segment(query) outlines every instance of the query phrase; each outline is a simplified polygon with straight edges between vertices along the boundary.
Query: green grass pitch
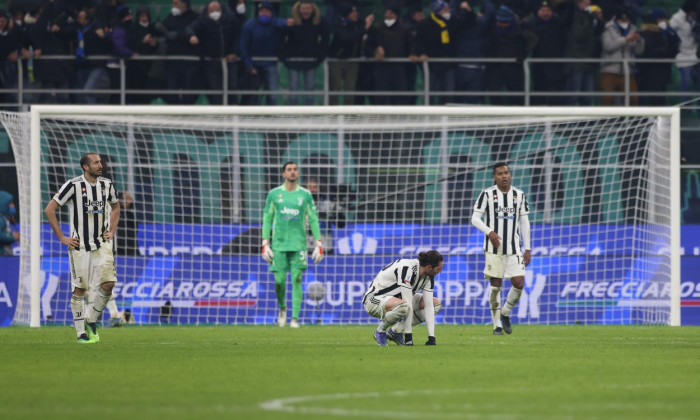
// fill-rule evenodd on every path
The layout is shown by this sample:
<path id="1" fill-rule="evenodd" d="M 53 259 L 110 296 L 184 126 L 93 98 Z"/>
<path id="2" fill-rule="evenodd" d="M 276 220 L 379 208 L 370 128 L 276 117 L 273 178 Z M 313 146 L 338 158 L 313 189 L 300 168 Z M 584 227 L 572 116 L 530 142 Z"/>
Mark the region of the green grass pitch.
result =
<path id="1" fill-rule="evenodd" d="M 416 347 L 377 346 L 372 339 L 373 326 L 306 326 L 297 330 L 272 326 L 211 326 L 127 327 L 101 330 L 101 342 L 93 345 L 77 345 L 72 327 L 0 328 L 0 419 L 10 419 L 238 419 L 697 419 L 700 415 L 700 328 L 648 326 L 515 326 L 511 336 L 492 336 L 490 326 L 437 326 L 437 347 L 425 347 L 425 326 L 415 329 Z"/>

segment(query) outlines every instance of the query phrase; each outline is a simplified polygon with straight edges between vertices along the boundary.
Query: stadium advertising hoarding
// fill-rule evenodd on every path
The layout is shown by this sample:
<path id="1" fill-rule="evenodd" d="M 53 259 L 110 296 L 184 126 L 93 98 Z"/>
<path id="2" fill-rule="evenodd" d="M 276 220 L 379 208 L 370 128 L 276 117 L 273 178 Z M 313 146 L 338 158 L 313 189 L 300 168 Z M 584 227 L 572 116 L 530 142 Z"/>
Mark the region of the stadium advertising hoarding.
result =
<path id="1" fill-rule="evenodd" d="M 117 289 L 119 306 L 130 308 L 137 322 L 206 323 L 226 323 L 235 318 L 237 323 L 275 323 L 276 309 L 273 278 L 259 255 L 220 255 L 229 243 L 257 226 L 173 225 L 168 234 L 149 234 L 148 226 L 140 225 L 139 246 L 147 257 L 116 257 L 119 282 Z M 582 226 L 535 226 L 532 264 L 528 267 L 524 294 L 513 315 L 519 323 L 625 323 L 632 312 L 668 299 L 669 285 L 654 281 L 654 271 L 663 263 L 665 250 L 657 249 L 658 254 L 624 260 L 615 257 L 632 233 L 620 228 L 615 235 L 602 234 L 592 225 Z M 323 323 L 374 322 L 363 310 L 361 300 L 367 284 L 381 267 L 393 258 L 414 256 L 421 250 L 435 248 L 446 254 L 445 267 L 437 282 L 436 292 L 446 305 L 438 318 L 440 322 L 488 323 L 488 288 L 482 274 L 481 235 L 469 226 L 372 225 L 350 225 L 334 231 L 334 255 L 330 255 L 319 265 L 310 264 L 304 287 L 317 281 L 325 285 L 325 293 L 318 301 L 306 292 L 301 321 L 314 322 L 318 317 Z M 42 317 L 51 312 L 54 320 L 70 320 L 69 314 L 60 312 L 70 293 L 69 269 L 66 254 L 43 257 Z M 700 269 L 700 258 L 682 258 L 682 321 L 684 325 L 700 325 L 700 282 L 690 274 Z M 16 306 L 17 286 L 16 281 L 19 264 L 17 257 L 5 257 L 2 264 L 6 274 L 0 284 L 0 321 L 8 326 Z M 686 256 L 700 254 L 700 226 L 683 226 L 682 243 Z M 556 244 L 551 244 L 552 230 L 558 230 Z M 54 240 L 49 228 L 43 238 Z M 217 243 L 211 242 L 212 238 L 227 238 Z M 207 235 L 214 228 L 220 235 Z M 599 279 L 601 270 L 610 274 Z M 427 238 L 437 243 L 425 243 Z"/>

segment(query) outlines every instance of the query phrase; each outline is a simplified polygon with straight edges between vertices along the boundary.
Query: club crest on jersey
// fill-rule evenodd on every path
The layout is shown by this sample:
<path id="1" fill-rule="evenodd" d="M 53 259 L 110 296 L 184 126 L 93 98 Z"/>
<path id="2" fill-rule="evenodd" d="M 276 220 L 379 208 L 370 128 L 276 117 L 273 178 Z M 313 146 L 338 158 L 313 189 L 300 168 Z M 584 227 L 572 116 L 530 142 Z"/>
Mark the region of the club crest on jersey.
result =
<path id="1" fill-rule="evenodd" d="M 298 200 L 298 206 L 302 206 L 303 202 L 303 198 L 299 197 Z"/>

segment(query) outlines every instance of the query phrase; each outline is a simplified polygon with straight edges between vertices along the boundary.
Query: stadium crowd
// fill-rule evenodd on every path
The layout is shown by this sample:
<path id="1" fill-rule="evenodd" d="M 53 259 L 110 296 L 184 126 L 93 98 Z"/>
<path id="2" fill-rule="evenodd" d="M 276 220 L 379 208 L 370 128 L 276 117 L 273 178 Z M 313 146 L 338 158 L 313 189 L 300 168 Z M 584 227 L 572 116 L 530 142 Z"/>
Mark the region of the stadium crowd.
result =
<path id="1" fill-rule="evenodd" d="M 534 61 L 531 70 L 532 92 L 561 92 L 558 94 L 533 96 L 533 105 L 590 105 L 596 98 L 585 92 L 625 92 L 625 71 L 629 71 L 630 92 L 665 92 L 676 71 L 681 91 L 699 90 L 697 0 L 685 0 L 676 11 L 645 7 L 646 0 L 434 0 L 386 0 L 381 10 L 364 15 L 360 9 L 374 9 L 356 0 L 296 1 L 288 17 L 280 17 L 280 3 L 244 0 L 212 1 L 200 7 L 191 6 L 190 0 L 173 0 L 171 10 L 158 22 L 147 5 L 132 11 L 122 0 L 49 0 L 28 10 L 12 5 L 9 12 L 0 9 L 0 89 L 17 89 L 21 73 L 23 87 L 42 91 L 24 95 L 23 103 L 121 103 L 120 95 L 95 92 L 69 94 L 65 89 L 93 90 L 101 87 L 119 90 L 122 82 L 119 58 L 126 58 L 125 81 L 127 104 L 148 104 L 158 97 L 168 104 L 194 104 L 199 98 L 193 91 L 222 92 L 206 96 L 210 104 L 221 104 L 224 88 L 229 92 L 228 104 L 276 104 L 276 95 L 252 94 L 260 89 L 268 92 L 279 90 L 280 77 L 286 74 L 289 92 L 285 100 L 289 104 L 314 104 L 320 64 L 327 59 L 330 92 L 405 92 L 400 94 L 330 96 L 330 104 L 416 104 L 416 83 L 422 79 L 422 63 L 428 60 L 430 91 L 444 93 L 433 97 L 436 103 L 458 102 L 523 105 L 523 93 L 484 96 L 467 92 L 523 92 L 525 76 L 522 62 L 526 57 L 551 61 Z M 660 94 L 631 98 L 631 104 L 666 105 L 666 98 Z M 17 93 L 4 91 L 0 103 L 17 104 Z M 619 104 L 620 95 L 602 96 L 601 105 Z M 675 63 L 622 61 L 624 59 L 675 59 Z M 137 59 L 149 56 L 171 56 L 168 60 Z M 139 90 L 168 90 L 167 94 L 144 93 Z M 579 61 L 557 62 L 553 59 L 575 59 Z M 483 58 L 503 60 L 480 62 Z"/>

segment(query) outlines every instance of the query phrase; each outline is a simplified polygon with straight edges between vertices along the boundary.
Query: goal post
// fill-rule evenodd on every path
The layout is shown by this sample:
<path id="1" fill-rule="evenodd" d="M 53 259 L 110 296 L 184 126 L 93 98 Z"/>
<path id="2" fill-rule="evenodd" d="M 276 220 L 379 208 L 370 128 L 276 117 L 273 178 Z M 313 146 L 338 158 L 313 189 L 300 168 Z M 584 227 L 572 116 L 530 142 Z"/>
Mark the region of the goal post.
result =
<path id="1" fill-rule="evenodd" d="M 527 270 L 525 295 L 514 311 L 515 322 L 553 324 L 680 324 L 680 200 L 680 112 L 678 108 L 398 107 L 282 107 L 32 106 L 23 130 L 4 119 L 14 147 L 28 148 L 18 165 L 29 164 L 28 177 L 19 176 L 25 198 L 21 221 L 29 220 L 29 247 L 23 246 L 19 289 L 29 290 L 29 302 L 18 302 L 15 323 L 38 327 L 52 310 L 54 322 L 70 323 L 65 249 L 55 244 L 42 212 L 59 184 L 79 174 L 79 155 L 91 151 L 108 155 L 118 190 L 129 191 L 134 201 L 131 223 L 119 228 L 133 236 L 136 245 L 130 254 L 117 253 L 119 307 L 129 307 L 136 322 L 269 324 L 277 317 L 271 274 L 258 254 L 261 218 L 266 192 L 281 182 L 281 164 L 290 160 L 299 162 L 302 185 L 313 178 L 321 183 L 322 192 L 343 209 L 344 225 L 329 222 L 324 240 L 331 253 L 318 266 L 310 262 L 304 281 L 303 322 L 372 323 L 359 302 L 368 282 L 391 258 L 410 258 L 425 249 L 436 248 L 446 256 L 446 269 L 437 280 L 437 295 L 446 303 L 438 321 L 446 323 L 488 323 L 480 232 L 468 224 L 476 193 L 491 183 L 491 168 L 496 161 L 508 161 L 513 171 L 513 185 L 523 189 L 532 208 L 533 262 Z M 46 290 L 57 287 L 52 301 Z"/>

